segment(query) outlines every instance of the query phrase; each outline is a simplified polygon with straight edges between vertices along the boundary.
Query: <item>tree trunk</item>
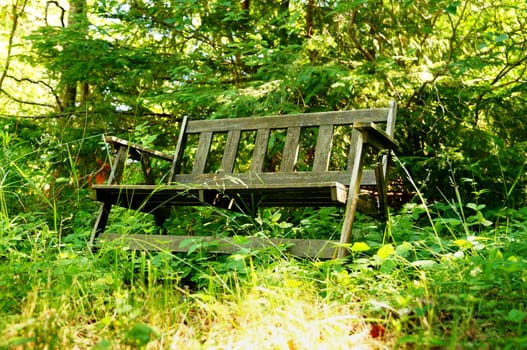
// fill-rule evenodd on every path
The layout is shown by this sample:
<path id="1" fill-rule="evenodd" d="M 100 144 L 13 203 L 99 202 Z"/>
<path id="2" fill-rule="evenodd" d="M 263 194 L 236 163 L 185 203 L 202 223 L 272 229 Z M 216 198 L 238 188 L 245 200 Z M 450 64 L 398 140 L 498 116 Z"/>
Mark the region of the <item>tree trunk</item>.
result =
<path id="1" fill-rule="evenodd" d="M 88 26 L 87 11 L 87 5 L 86 0 L 69 0 L 69 12 L 67 22 L 67 27 L 83 33 L 87 33 Z M 74 108 L 77 98 L 77 85 L 83 82 L 69 81 L 62 80 L 61 84 L 62 86 L 61 101 L 59 108 L 63 111 Z M 82 98 L 83 102 L 88 98 L 85 94 L 88 90 L 83 83 L 82 92 Z"/>
<path id="2" fill-rule="evenodd" d="M 314 29 L 313 26 L 313 13 L 315 4 L 314 0 L 308 0 L 308 2 L 306 12 L 306 34 L 307 38 L 311 38 L 313 34 Z"/>

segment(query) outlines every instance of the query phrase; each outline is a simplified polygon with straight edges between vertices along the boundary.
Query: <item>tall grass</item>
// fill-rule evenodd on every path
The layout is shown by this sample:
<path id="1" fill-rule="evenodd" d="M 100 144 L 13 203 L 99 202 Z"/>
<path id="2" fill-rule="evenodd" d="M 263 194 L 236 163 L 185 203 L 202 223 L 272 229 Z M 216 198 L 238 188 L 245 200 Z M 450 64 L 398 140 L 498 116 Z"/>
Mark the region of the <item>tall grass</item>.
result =
<path id="1" fill-rule="evenodd" d="M 4 166 L 0 186 L 0 218 L 5 224 L 0 229 L 0 348 L 20 349 L 366 349 L 417 348 L 421 349 L 498 348 L 519 349 L 527 346 L 527 209 L 506 210 L 490 215 L 480 203 L 464 203 L 461 194 L 452 201 L 430 204 L 421 199 L 392 214 L 386 232 L 381 232 L 366 218 L 360 216 L 355 224 L 363 239 L 351 245 L 349 259 L 325 261 L 290 258 L 281 251 L 241 251 L 229 256 L 217 256 L 200 251 L 190 255 L 131 251 L 117 243 L 105 245 L 96 254 L 85 248 L 97 204 L 85 200 L 81 185 L 73 184 L 76 194 L 65 199 L 45 192 L 42 186 L 30 185 L 30 168 L 17 164 L 9 168 Z M 276 211 L 264 211 L 256 222 L 237 216 L 221 216 L 213 221 L 203 208 L 202 216 L 185 216 L 173 225 L 178 229 L 238 230 L 246 234 L 315 235 L 332 234 L 337 213 L 330 210 L 306 211 L 293 225 Z M 14 212 L 8 199 L 14 193 L 21 197 L 20 187 L 41 200 L 33 207 L 26 202 L 23 211 Z M 115 218 L 114 229 L 136 230 L 142 223 L 129 213 Z M 18 172 L 16 185 L 4 175 Z"/>

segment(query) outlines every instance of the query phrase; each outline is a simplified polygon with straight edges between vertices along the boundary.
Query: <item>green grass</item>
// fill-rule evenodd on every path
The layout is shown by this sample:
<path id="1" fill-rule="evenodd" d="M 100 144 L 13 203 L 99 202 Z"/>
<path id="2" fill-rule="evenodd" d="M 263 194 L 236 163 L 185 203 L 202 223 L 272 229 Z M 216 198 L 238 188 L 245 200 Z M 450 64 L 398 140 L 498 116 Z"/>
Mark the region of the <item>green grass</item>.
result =
<path id="1" fill-rule="evenodd" d="M 345 260 L 320 261 L 288 257 L 279 249 L 239 252 L 230 256 L 215 256 L 199 250 L 190 255 L 131 251 L 118 244 L 107 245 L 94 254 L 86 248 L 97 207 L 84 186 L 65 177 L 48 188 L 48 173 L 22 164 L 6 150 L 0 170 L 0 348 L 13 349 L 390 349 L 527 349 L 527 208 L 492 212 L 480 203 L 463 203 L 459 192 L 455 200 L 431 205 L 422 197 L 391 216 L 385 231 L 369 219 L 359 216 L 354 228 L 358 240 L 349 246 L 350 256 Z M 226 214 L 205 207 L 193 212 L 182 210 L 177 218 L 168 222 L 171 232 L 227 234 L 239 233 L 244 235 L 325 238 L 338 236 L 341 213 L 331 208 L 297 211 L 264 210 L 256 220 L 237 214 Z M 152 228 L 146 216 L 128 211 L 116 211 L 110 229 L 119 232 L 150 232 Z"/>
<path id="2" fill-rule="evenodd" d="M 293 259 L 274 252 L 258 253 L 244 252 L 232 256 L 174 255 L 164 252 L 152 255 L 129 251 L 121 247 L 108 247 L 94 254 L 85 249 L 89 221 L 82 218 L 89 213 L 77 213 L 82 219 L 72 218 L 75 232 L 63 238 L 37 215 L 5 218 L 0 243 L 0 328 L 2 332 L 0 347 L 11 349 L 57 349 L 70 348 L 125 349 L 136 348 L 159 349 L 313 349 L 375 349 L 398 348 L 458 349 L 462 348 L 491 349 L 500 348 L 519 349 L 527 346 L 527 214 L 525 210 L 510 211 L 503 215 L 498 224 L 475 231 L 455 230 L 461 223 L 445 216 L 445 210 L 431 206 L 435 227 L 426 224 L 420 209 L 412 208 L 391 218 L 389 243 L 363 223 L 364 240 L 351 248 L 351 258 L 346 261 L 317 261 Z"/>

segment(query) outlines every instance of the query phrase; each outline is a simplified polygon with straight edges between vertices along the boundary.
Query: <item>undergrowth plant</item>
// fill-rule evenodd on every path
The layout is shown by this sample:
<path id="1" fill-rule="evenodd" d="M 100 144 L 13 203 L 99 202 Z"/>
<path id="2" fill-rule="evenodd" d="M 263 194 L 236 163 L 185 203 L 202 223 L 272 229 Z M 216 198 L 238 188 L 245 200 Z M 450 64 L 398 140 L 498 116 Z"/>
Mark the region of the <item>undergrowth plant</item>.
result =
<path id="1" fill-rule="evenodd" d="M 338 234 L 341 212 L 334 208 L 300 210 L 264 209 L 254 218 L 237 213 L 229 214 L 209 207 L 179 210 L 164 226 L 176 232 L 195 234 L 196 239 L 189 240 L 190 252 L 177 254 L 162 249 L 157 252 L 133 251 L 118 241 L 106 243 L 94 252 L 86 249 L 97 205 L 87 200 L 88 190 L 76 182 L 56 188 L 53 196 L 31 178 L 32 172 L 11 142 L 3 143 L 0 189 L 0 349 L 61 349 L 65 348 L 122 349 L 310 349 L 314 348 L 357 349 L 423 348 L 427 349 L 492 348 L 518 349 L 527 347 L 527 208 L 490 211 L 478 200 L 477 183 L 470 183 L 476 193 L 470 202 L 465 202 L 460 190 L 454 198 L 428 204 L 422 195 L 391 214 L 384 231 L 367 217 L 359 216 L 354 224 L 358 239 L 348 245 L 349 257 L 338 260 L 297 259 L 288 256 L 284 246 L 261 249 L 242 249 L 230 255 L 217 255 L 210 252 L 214 244 L 199 242 L 199 234 L 212 232 L 219 236 L 292 237 L 328 238 Z M 154 232 L 153 220 L 148 215 L 122 209 L 112 218 L 111 229 L 120 232 Z M 61 196 L 69 187 L 76 188 L 76 195 Z M 37 198 L 33 206 L 23 197 Z"/>

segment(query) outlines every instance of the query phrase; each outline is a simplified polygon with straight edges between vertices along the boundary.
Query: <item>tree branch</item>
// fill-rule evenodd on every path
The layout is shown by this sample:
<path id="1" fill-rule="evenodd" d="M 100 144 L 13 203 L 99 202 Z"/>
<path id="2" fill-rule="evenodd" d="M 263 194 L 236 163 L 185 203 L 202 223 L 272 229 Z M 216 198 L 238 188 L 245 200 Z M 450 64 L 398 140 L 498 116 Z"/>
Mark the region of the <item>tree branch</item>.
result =
<path id="1" fill-rule="evenodd" d="M 43 103 L 27 101 L 22 100 L 13 96 L 7 92 L 3 89 L 0 88 L 0 93 L 1 93 L 5 94 L 8 98 L 18 103 L 29 105 L 34 105 L 49 108 L 56 108 L 54 107 L 56 106 Z"/>
<path id="2" fill-rule="evenodd" d="M 7 53 L 3 71 L 0 77 L 0 90 L 2 89 L 3 83 L 7 75 L 7 73 L 10 67 L 12 49 L 13 47 L 13 43 L 17 28 L 18 24 L 19 15 L 24 12 L 26 5 L 28 0 L 24 0 L 21 11 L 18 13 L 16 4 L 13 4 L 12 9 L 12 16 L 13 20 L 12 21 L 11 30 L 9 34 Z"/>

